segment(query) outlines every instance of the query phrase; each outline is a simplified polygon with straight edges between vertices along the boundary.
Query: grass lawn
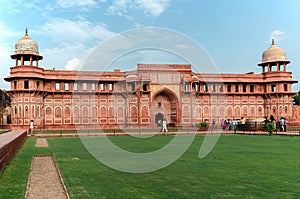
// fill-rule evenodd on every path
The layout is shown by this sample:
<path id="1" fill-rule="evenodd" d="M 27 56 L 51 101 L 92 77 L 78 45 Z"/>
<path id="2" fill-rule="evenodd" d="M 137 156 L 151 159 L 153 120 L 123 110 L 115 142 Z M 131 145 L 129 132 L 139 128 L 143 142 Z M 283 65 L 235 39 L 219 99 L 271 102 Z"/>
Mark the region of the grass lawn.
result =
<path id="1" fill-rule="evenodd" d="M 71 198 L 300 198 L 300 137 L 282 136 L 270 136 L 222 135 L 211 153 L 203 159 L 198 159 L 198 152 L 205 136 L 197 136 L 189 149 L 181 158 L 171 165 L 163 169 L 154 172 L 143 174 L 133 174 L 120 172 L 107 167 L 95 159 L 86 151 L 79 138 L 47 138 L 50 148 L 34 148 L 35 139 L 31 138 L 27 140 L 18 154 L 0 177 L 0 198 L 24 198 L 26 186 L 32 155 L 37 154 L 54 154 L 57 163 Z M 174 136 L 156 136 L 146 139 L 142 139 L 126 136 L 117 136 L 109 138 L 122 148 L 132 151 L 151 151 L 163 146 L 171 140 Z"/>

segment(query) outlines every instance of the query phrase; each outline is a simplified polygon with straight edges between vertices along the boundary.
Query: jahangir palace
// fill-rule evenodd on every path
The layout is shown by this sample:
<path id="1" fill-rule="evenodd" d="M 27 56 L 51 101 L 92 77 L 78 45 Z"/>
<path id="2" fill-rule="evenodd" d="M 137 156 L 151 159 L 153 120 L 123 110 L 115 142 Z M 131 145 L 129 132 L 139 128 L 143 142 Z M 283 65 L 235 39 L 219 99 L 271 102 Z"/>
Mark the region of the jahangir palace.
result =
<path id="1" fill-rule="evenodd" d="M 11 83 L 8 92 L 12 99 L 12 105 L 11 128 L 28 128 L 30 120 L 34 120 L 35 128 L 42 129 L 109 128 L 133 128 L 142 127 L 151 128 L 155 126 L 165 117 L 170 126 L 190 126 L 205 120 L 210 123 L 214 120 L 219 123 L 222 119 L 235 119 L 243 117 L 252 119 L 268 117 L 272 114 L 276 118 L 285 117 L 290 125 L 299 122 L 300 109 L 292 105 L 292 98 L 296 93 L 292 91 L 292 84 L 297 83 L 297 80 L 292 79 L 292 73 L 287 71 L 289 62 L 286 58 L 284 50 L 278 47 L 273 40 L 271 46 L 262 53 L 262 61 L 257 66 L 262 68 L 260 74 L 251 73 L 241 74 L 220 74 L 194 73 L 190 64 L 137 64 L 136 70 L 130 71 L 122 71 L 118 69 L 111 71 L 73 71 L 49 69 L 45 69 L 38 64 L 44 58 L 39 54 L 38 43 L 30 38 L 26 29 L 25 36 L 16 42 L 14 54 L 10 57 L 15 60 L 15 66 L 10 68 L 10 75 L 4 79 Z"/>

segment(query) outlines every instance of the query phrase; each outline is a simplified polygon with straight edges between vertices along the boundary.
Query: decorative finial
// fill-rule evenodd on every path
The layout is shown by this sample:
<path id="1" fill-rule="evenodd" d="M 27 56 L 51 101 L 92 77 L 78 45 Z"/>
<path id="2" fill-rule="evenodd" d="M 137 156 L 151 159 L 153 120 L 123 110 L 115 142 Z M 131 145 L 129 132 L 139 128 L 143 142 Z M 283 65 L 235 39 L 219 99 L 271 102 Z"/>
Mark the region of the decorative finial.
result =
<path id="1" fill-rule="evenodd" d="M 275 42 L 273 37 L 272 40 L 272 45 L 275 45 Z"/>
<path id="2" fill-rule="evenodd" d="M 25 35 L 26 36 L 28 36 L 28 28 L 26 26 Z"/>

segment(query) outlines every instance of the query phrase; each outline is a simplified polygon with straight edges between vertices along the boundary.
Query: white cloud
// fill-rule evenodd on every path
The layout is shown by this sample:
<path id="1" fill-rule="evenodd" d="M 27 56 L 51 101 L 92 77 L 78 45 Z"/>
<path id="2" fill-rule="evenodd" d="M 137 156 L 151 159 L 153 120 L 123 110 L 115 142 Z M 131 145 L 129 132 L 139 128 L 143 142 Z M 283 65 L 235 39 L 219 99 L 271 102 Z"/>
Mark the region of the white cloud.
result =
<path id="1" fill-rule="evenodd" d="M 280 30 L 273 30 L 270 35 L 269 40 L 270 41 L 273 39 L 276 41 L 274 42 L 282 40 L 284 37 L 284 32 Z"/>
<path id="2" fill-rule="evenodd" d="M 43 65 L 49 68 L 63 69 L 74 70 L 78 69 L 79 65 L 81 64 L 81 60 L 85 60 L 91 51 L 96 46 L 101 42 L 113 36 L 115 33 L 108 30 L 105 24 L 94 23 L 87 21 L 83 19 L 77 21 L 73 21 L 66 19 L 58 18 L 54 18 L 46 23 L 40 26 L 40 30 L 34 32 L 41 35 L 42 35 L 49 40 L 47 48 L 41 48 L 41 54 L 44 56 Z"/>
<path id="3" fill-rule="evenodd" d="M 137 3 L 140 9 L 141 9 L 147 14 L 149 14 L 156 17 L 163 13 L 167 7 L 169 3 L 170 0 L 137 0 Z"/>
<path id="4" fill-rule="evenodd" d="M 75 0 L 70 1 L 62 0 L 57 0 L 56 3 L 56 5 L 62 8 L 80 7 L 95 6 L 99 3 L 103 3 L 107 1 L 105 0 Z"/>
<path id="5" fill-rule="evenodd" d="M 160 15 L 165 11 L 169 4 L 170 0 L 114 0 L 111 6 L 107 8 L 107 10 L 108 14 L 115 15 L 126 16 L 126 12 L 127 13 L 131 10 L 140 10 L 146 14 L 152 16 L 156 17 Z"/>
<path id="6" fill-rule="evenodd" d="M 89 42 L 94 41 L 97 43 L 102 40 L 104 40 L 114 35 L 115 34 L 107 29 L 105 24 L 94 24 L 88 21 L 83 20 L 77 21 L 73 21 L 66 19 L 58 18 L 54 18 L 45 24 L 41 26 L 40 34 L 46 35 L 52 39 L 51 40 L 55 42 L 57 46 L 60 46 L 69 44 L 74 45 L 82 44 L 86 44 Z"/>
<path id="7" fill-rule="evenodd" d="M 17 13 L 24 12 L 24 9 L 33 10 L 41 10 L 43 7 L 40 6 L 41 0 L 30 0 L 32 1 L 24 0 L 19 0 L 15 1 L 7 0 L 1 0 L 0 3 L 0 8 L 1 12 L 6 13 Z"/>
<path id="8" fill-rule="evenodd" d="M 81 64 L 81 60 L 77 58 L 72 58 L 74 59 L 69 60 L 66 65 L 65 68 L 67 70 L 77 70 L 79 69 Z"/>
<path id="9" fill-rule="evenodd" d="M 21 37 L 19 31 L 18 33 L 14 31 L 8 26 L 4 23 L 0 21 L 0 44 L 1 42 L 0 49 L 0 66 L 1 70 L 0 71 L 0 88 L 3 89 L 8 89 L 9 87 L 9 83 L 4 81 L 3 77 L 8 76 L 9 74 L 10 67 L 14 66 L 14 61 L 10 59 L 10 55 L 14 53 L 14 48 L 15 38 Z"/>

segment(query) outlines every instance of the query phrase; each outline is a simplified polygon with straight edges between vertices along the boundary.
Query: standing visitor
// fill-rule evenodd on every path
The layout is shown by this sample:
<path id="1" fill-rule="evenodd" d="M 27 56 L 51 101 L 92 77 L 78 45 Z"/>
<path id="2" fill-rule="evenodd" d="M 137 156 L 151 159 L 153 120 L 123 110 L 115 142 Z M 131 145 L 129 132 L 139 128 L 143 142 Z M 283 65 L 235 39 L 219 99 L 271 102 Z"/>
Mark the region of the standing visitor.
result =
<path id="1" fill-rule="evenodd" d="M 213 129 L 214 128 L 216 124 L 216 122 L 213 118 L 212 125 Z"/>
<path id="2" fill-rule="evenodd" d="M 162 123 L 162 132 L 168 132 L 167 127 L 167 122 L 165 118 Z"/>
<path id="3" fill-rule="evenodd" d="M 287 129 L 286 128 L 286 118 L 283 118 L 283 127 L 285 133 Z"/>
<path id="4" fill-rule="evenodd" d="M 284 132 L 285 131 L 284 128 L 284 120 L 282 116 L 280 120 L 279 119 L 280 131 Z"/>
<path id="5" fill-rule="evenodd" d="M 232 124 L 232 130 L 235 131 L 237 126 L 237 122 L 236 119 L 233 119 Z"/>
<path id="6" fill-rule="evenodd" d="M 274 127 L 275 131 L 276 129 L 276 120 L 274 116 L 272 115 L 271 114 L 270 119 L 271 123 L 273 123 Z"/>
<path id="7" fill-rule="evenodd" d="M 242 117 L 241 120 L 241 126 L 243 131 L 245 131 L 246 123 L 246 121 L 244 117 Z"/>
<path id="8" fill-rule="evenodd" d="M 30 122 L 30 125 L 29 134 L 33 134 L 33 124 L 34 126 L 33 121 L 32 119 Z"/>

